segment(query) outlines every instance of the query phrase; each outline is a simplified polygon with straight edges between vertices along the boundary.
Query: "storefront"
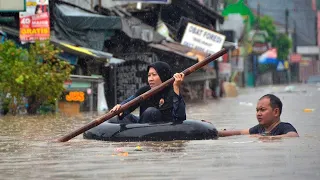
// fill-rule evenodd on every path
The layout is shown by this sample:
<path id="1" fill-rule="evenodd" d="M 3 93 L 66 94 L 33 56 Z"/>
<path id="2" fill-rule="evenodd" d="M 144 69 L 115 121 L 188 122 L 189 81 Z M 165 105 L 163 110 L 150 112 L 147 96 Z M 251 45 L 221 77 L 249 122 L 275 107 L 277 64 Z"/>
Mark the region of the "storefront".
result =
<path id="1" fill-rule="evenodd" d="M 115 64 L 120 63 L 125 61 L 120 59 L 114 58 L 112 54 L 105 52 L 82 47 L 79 47 L 54 40 L 52 40 L 54 44 L 64 50 L 64 53 L 60 55 L 62 59 L 69 62 L 75 66 L 75 70 L 70 77 L 70 81 L 67 81 L 63 84 L 66 90 L 63 94 L 60 102 L 59 103 L 59 110 L 63 112 L 70 113 L 76 113 L 88 111 L 104 111 L 108 110 L 107 100 L 105 96 L 105 89 L 111 89 L 111 84 L 105 84 L 105 77 L 103 77 L 104 72 L 111 64 Z"/>
<path id="2" fill-rule="evenodd" d="M 108 110 L 108 108 L 104 94 L 104 87 L 103 89 L 104 81 L 101 76 L 89 76 L 71 75 L 70 78 L 72 80 L 64 82 L 64 86 L 66 90 L 63 94 L 59 102 L 58 103 L 58 107 L 60 112 L 68 113 L 72 113 L 72 114 L 81 112 L 86 111 L 104 111 Z"/>

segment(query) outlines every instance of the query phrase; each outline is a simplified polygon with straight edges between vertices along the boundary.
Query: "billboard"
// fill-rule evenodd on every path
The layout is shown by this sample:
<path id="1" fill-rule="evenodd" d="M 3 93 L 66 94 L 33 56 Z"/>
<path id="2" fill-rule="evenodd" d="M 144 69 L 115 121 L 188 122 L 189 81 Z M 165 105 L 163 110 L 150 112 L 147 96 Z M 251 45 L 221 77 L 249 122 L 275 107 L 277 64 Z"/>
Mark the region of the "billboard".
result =
<path id="1" fill-rule="evenodd" d="M 21 11 L 25 11 L 26 7 L 26 3 L 25 1 L 27 0 L 0 0 L 0 12 L 12 12 Z"/>
<path id="2" fill-rule="evenodd" d="M 188 23 L 187 27 L 184 33 L 181 43 L 182 45 L 204 52 L 208 54 L 213 54 L 221 50 L 222 47 L 224 43 L 226 37 L 223 35 L 199 26 L 192 23 Z"/>
<path id="3" fill-rule="evenodd" d="M 19 17 L 20 15 L 20 41 L 23 43 L 29 42 L 33 42 L 36 40 L 45 40 L 50 38 L 50 28 L 49 7 L 49 0 L 27 0 L 26 3 L 26 7 L 27 7 L 25 12 L 20 12 Z"/>

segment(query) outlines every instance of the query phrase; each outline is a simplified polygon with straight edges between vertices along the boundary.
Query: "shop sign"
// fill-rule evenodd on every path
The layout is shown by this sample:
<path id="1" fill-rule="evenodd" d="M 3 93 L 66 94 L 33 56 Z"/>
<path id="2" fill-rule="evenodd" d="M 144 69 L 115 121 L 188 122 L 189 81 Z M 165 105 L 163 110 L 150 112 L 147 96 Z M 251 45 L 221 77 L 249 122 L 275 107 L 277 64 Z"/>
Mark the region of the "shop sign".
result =
<path id="1" fill-rule="evenodd" d="M 301 61 L 302 57 L 300 54 L 294 53 L 295 54 L 291 54 L 290 57 L 290 62 L 293 63 L 299 63 Z"/>
<path id="2" fill-rule="evenodd" d="M 33 42 L 36 40 L 46 40 L 50 38 L 50 31 L 49 4 L 48 0 L 26 0 L 26 11 L 24 12 L 20 12 L 19 16 L 20 18 L 20 41 L 23 43 L 29 42 Z"/>
<path id="3" fill-rule="evenodd" d="M 260 43 L 256 42 L 258 43 L 254 43 L 252 48 L 252 52 L 256 54 L 261 54 L 267 51 L 268 49 L 268 44 L 266 43 Z"/>
<path id="4" fill-rule="evenodd" d="M 66 80 L 64 83 L 64 85 L 68 87 L 69 89 L 71 87 L 72 81 L 73 80 Z"/>
<path id="5" fill-rule="evenodd" d="M 300 64 L 301 67 L 305 67 L 310 66 L 310 60 L 301 60 L 299 64 Z"/>
<path id="6" fill-rule="evenodd" d="M 183 45 L 203 52 L 209 54 L 213 54 L 221 50 L 222 47 L 224 43 L 226 37 L 223 35 L 210 30 L 197 25 L 192 23 L 188 23 L 187 27 L 184 33 L 181 43 Z"/>
<path id="7" fill-rule="evenodd" d="M 70 102 L 71 101 L 76 101 L 83 102 L 85 98 L 85 96 L 84 92 L 78 91 L 71 91 L 73 92 L 68 92 L 70 93 L 66 95 L 66 100 Z"/>

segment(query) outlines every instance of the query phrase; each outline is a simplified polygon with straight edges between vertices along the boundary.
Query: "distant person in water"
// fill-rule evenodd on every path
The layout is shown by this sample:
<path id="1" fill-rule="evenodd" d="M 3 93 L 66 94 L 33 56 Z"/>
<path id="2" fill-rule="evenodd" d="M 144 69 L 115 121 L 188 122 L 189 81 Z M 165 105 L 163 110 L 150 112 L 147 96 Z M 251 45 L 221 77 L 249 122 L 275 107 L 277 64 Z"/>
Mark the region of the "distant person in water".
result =
<path id="1" fill-rule="evenodd" d="M 147 123 L 170 122 L 180 122 L 186 119 L 185 103 L 180 93 L 180 87 L 184 79 L 184 73 L 175 73 L 174 76 L 170 67 L 167 63 L 159 61 L 149 65 L 147 69 L 148 75 L 148 85 L 145 86 L 137 90 L 135 94 L 124 101 L 120 104 L 115 105 L 110 111 L 113 112 L 117 111 L 124 104 L 130 101 L 149 90 L 158 86 L 169 79 L 173 76 L 175 80 L 173 84 L 174 85 L 170 85 L 154 95 L 136 105 L 131 107 L 127 110 L 122 113 L 118 115 L 119 120 L 125 123 Z M 139 107 L 140 105 L 140 117 L 130 114 L 134 110 Z"/>
<path id="2" fill-rule="evenodd" d="M 272 94 L 266 94 L 260 98 L 257 104 L 256 111 L 256 117 L 259 123 L 259 124 L 249 129 L 240 130 L 224 131 L 219 131 L 219 136 L 221 137 L 225 136 L 240 135 L 253 135 L 262 138 L 266 136 L 271 138 L 292 137 L 299 137 L 296 129 L 289 123 L 285 122 L 281 122 L 280 117 L 282 110 L 282 103 L 279 98 Z"/>
<path id="3" fill-rule="evenodd" d="M 48 4 L 47 0 L 39 0 L 37 3 L 35 10 L 35 14 L 39 14 L 50 11 L 48 9 Z"/>

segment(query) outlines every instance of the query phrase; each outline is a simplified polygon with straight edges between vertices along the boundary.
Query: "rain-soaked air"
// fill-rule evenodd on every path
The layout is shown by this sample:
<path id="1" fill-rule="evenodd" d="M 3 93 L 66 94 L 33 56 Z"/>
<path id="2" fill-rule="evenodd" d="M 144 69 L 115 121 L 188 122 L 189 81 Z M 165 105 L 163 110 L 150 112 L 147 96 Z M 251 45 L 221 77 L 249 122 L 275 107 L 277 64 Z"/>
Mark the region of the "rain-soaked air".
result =
<path id="1" fill-rule="evenodd" d="M 319 6 L 315 0 L 270 0 L 266 1 L 250 0 L 118 0 L 89 1 L 13 0 L 0 5 L 0 179 L 204 179 L 319 179 L 320 121 L 320 55 L 318 35 L 320 31 L 317 23 L 320 17 L 317 13 Z"/>

